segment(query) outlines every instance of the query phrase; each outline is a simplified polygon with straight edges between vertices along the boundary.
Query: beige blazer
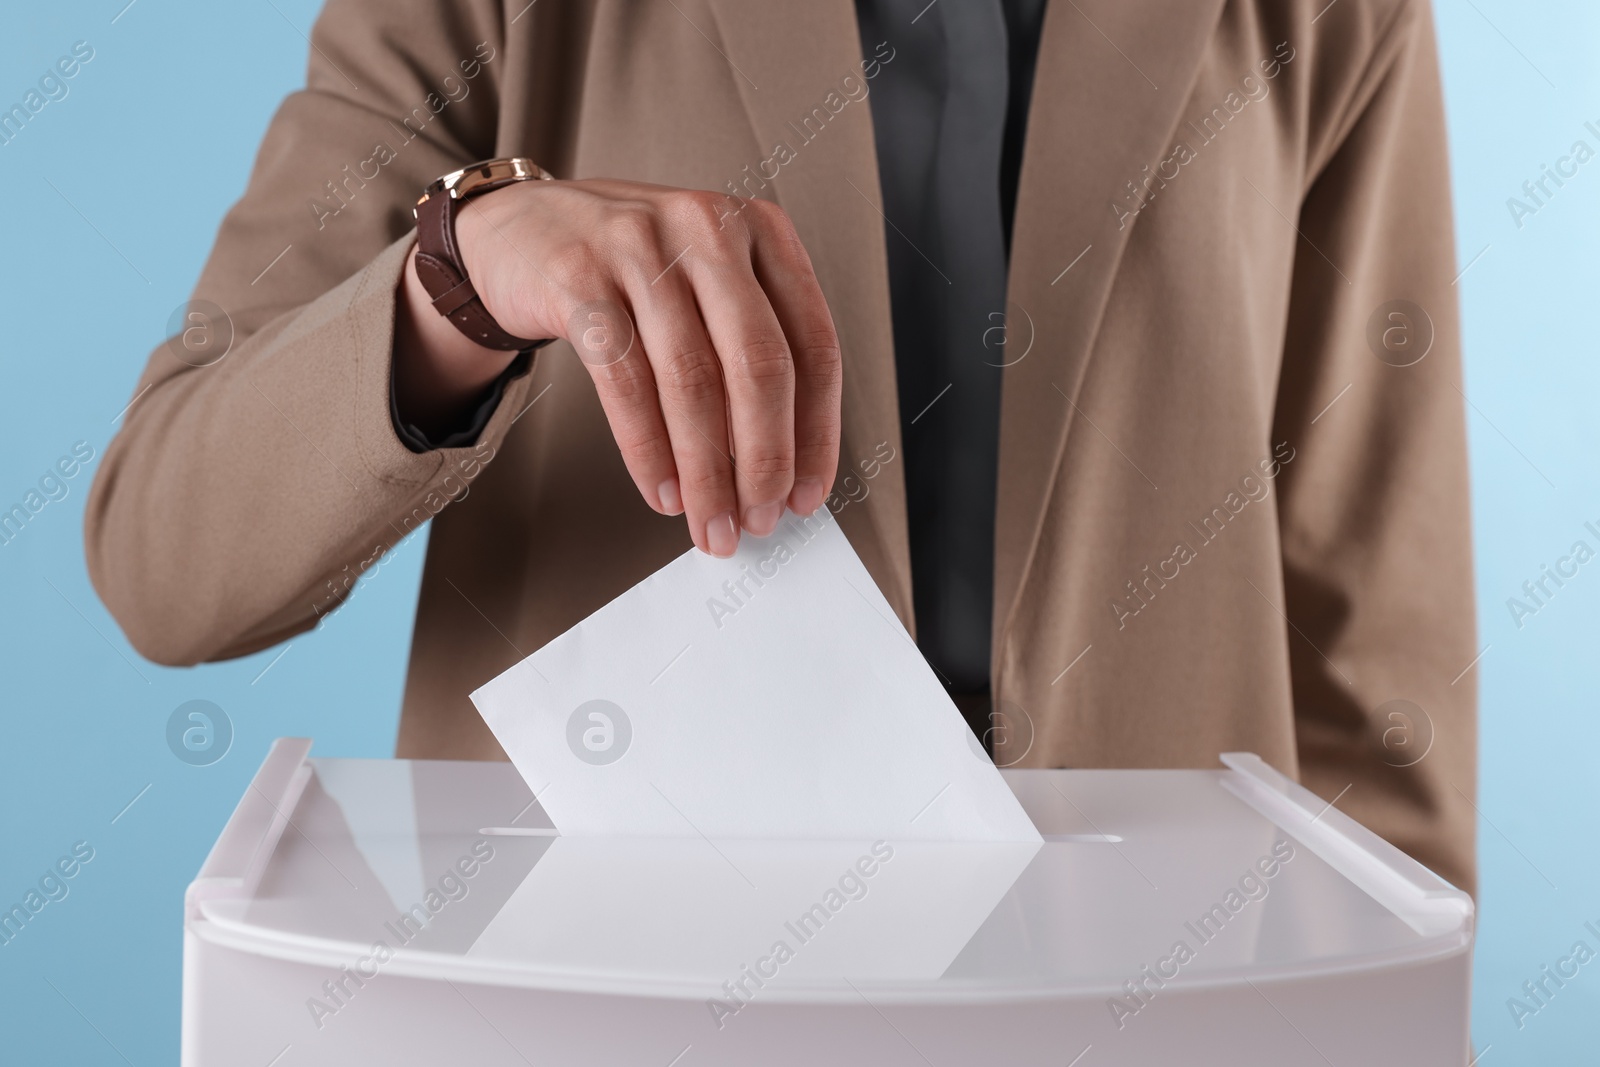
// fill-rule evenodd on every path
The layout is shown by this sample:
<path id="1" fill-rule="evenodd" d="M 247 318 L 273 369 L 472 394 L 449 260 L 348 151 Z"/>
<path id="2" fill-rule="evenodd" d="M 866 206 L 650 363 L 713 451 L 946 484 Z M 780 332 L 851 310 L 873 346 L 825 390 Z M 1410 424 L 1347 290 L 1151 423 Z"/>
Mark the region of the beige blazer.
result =
<path id="1" fill-rule="evenodd" d="M 1017 205 L 1008 299 L 994 591 L 993 680 L 1008 717 L 998 760 L 1025 766 L 1215 767 L 1220 751 L 1251 749 L 1469 890 L 1473 886 L 1475 640 L 1459 346 L 1446 148 L 1431 15 L 1425 0 L 1054 0 L 1046 13 Z M 399 743 L 400 756 L 501 758 L 467 693 L 690 547 L 682 520 L 658 517 L 636 496 L 584 369 L 566 344 L 549 347 L 510 389 L 477 447 L 413 455 L 396 438 L 387 408 L 395 289 L 411 236 L 410 206 L 426 181 L 476 158 L 525 154 L 564 177 L 610 176 L 772 198 L 788 211 L 806 245 L 836 321 L 845 361 L 841 476 L 832 503 L 849 538 L 907 626 L 913 622 L 885 243 L 902 239 L 882 216 L 868 93 L 892 72 L 898 29 L 863 56 L 851 0 L 330 0 L 313 33 L 307 88 L 284 101 L 195 290 L 213 329 L 155 350 L 96 482 L 86 521 L 90 575 L 135 648 L 172 665 L 245 655 L 315 626 L 383 552 L 432 518 Z"/>

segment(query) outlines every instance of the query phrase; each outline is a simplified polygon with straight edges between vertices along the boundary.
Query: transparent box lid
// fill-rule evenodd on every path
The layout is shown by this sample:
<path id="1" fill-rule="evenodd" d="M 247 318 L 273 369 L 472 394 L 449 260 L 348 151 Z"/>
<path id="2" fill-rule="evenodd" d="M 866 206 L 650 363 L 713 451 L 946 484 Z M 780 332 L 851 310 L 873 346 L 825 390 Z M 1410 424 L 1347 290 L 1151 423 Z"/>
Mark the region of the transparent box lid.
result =
<path id="1" fill-rule="evenodd" d="M 1043 844 L 591 838 L 560 837 L 510 763 L 308 759 L 309 741 L 279 740 L 188 893 L 189 928 L 205 940 L 266 956 L 336 967 L 379 959 L 386 973 L 567 991 L 701 999 L 757 984 L 767 1002 L 986 1002 L 1116 994 L 1145 970 L 1190 986 L 1396 966 L 1471 950 L 1472 900 L 1249 754 L 1226 755 L 1227 770 L 1005 771 L 1005 776 L 1045 839 Z"/>

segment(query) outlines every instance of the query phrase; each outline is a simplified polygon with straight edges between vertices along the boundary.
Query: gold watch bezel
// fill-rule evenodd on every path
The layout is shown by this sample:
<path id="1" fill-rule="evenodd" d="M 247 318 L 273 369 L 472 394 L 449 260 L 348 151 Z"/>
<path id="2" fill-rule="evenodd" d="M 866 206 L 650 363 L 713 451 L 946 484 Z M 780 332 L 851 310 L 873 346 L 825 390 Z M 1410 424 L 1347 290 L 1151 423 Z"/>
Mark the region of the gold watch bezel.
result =
<path id="1" fill-rule="evenodd" d="M 554 180 L 554 176 L 529 159 L 522 157 L 509 157 L 478 162 L 444 175 L 428 185 L 417 202 L 418 206 L 435 196 L 443 194 L 455 201 L 514 182 L 532 180 Z"/>

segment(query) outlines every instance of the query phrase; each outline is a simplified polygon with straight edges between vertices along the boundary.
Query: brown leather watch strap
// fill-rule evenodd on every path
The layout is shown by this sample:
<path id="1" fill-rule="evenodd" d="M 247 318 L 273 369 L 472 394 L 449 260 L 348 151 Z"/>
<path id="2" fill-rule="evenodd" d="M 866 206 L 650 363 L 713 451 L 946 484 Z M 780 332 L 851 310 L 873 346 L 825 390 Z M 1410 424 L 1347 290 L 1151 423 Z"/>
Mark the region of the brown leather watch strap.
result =
<path id="1" fill-rule="evenodd" d="M 475 343 L 495 350 L 529 350 L 550 343 L 550 339 L 533 340 L 516 337 L 504 330 L 487 310 L 467 275 L 456 240 L 455 220 L 467 196 L 509 184 L 519 178 L 478 182 L 463 195 L 454 195 L 444 184 L 457 175 L 470 174 L 489 165 L 477 164 L 434 184 L 417 204 L 414 214 L 417 222 L 418 244 L 416 267 L 417 274 L 437 310 Z"/>

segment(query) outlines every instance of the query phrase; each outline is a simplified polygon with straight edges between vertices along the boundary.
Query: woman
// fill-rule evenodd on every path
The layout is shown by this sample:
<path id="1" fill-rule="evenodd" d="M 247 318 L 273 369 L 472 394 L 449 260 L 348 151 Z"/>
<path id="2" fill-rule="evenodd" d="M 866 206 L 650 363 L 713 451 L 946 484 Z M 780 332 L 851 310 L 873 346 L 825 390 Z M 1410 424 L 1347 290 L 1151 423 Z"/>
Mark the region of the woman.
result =
<path id="1" fill-rule="evenodd" d="M 1431 20 L 1425 0 L 1201 0 L 1164 7 L 1110 3 L 698 2 L 331 0 L 314 30 L 307 89 L 286 100 L 197 287 L 188 330 L 155 352 L 97 481 L 88 519 L 91 575 L 137 649 L 159 662 L 188 663 L 251 653 L 314 626 L 388 548 L 433 518 L 399 744 L 401 756 L 500 757 L 466 694 L 690 546 L 724 555 L 793 509 L 828 505 L 924 651 L 1005 764 L 1213 766 L 1221 750 L 1254 750 L 1459 884 L 1472 888 L 1475 655 L 1448 178 Z M 411 208 L 441 175 L 499 159 L 469 198 L 438 186 Z"/>

